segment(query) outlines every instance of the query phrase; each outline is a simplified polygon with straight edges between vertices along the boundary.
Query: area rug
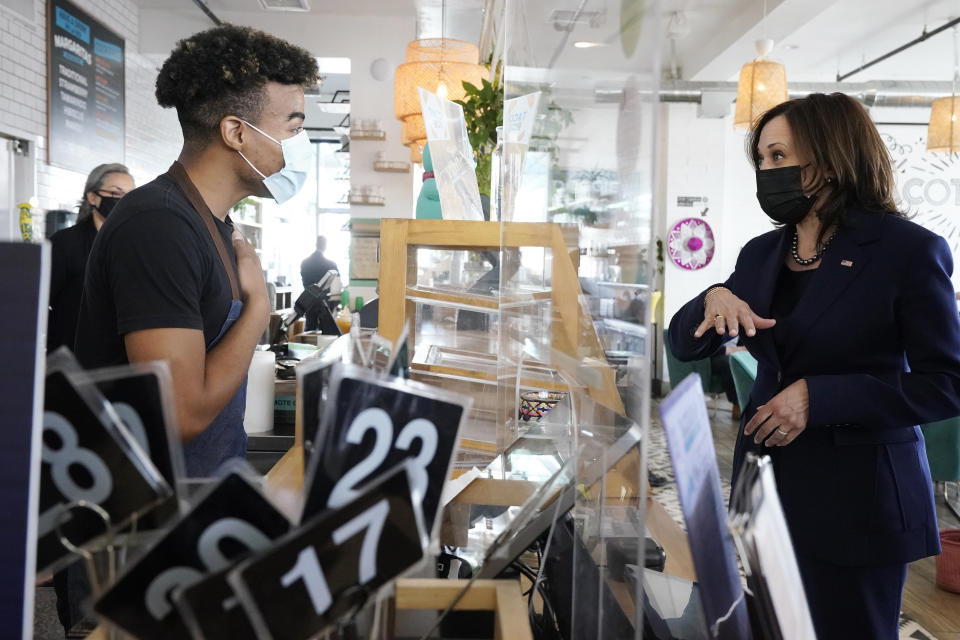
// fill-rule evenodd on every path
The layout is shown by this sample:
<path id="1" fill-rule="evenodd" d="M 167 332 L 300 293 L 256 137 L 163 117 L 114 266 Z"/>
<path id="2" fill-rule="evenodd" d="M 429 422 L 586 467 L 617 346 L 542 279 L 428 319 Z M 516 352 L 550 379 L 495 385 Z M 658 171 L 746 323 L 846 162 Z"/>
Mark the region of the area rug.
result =
<path id="1" fill-rule="evenodd" d="M 899 638 L 902 640 L 936 640 L 936 637 L 917 623 L 901 613 L 899 627 Z"/>
<path id="2" fill-rule="evenodd" d="M 668 480 L 663 486 L 652 488 L 652 494 L 664 508 L 674 521 L 686 532 L 686 525 L 683 516 L 665 437 L 660 419 L 651 419 L 648 438 L 647 459 L 648 471 Z M 730 484 L 729 479 L 721 475 L 720 480 L 724 504 L 728 504 L 730 493 Z"/>

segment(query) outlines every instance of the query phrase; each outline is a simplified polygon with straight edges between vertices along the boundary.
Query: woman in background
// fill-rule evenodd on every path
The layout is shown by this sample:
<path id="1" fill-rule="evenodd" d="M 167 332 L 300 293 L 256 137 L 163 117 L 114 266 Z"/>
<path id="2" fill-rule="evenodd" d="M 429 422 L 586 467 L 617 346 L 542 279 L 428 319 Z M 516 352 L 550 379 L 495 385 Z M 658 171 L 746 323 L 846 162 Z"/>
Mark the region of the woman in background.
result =
<path id="1" fill-rule="evenodd" d="M 97 233 L 119 199 L 135 186 L 127 167 L 117 162 L 97 166 L 88 175 L 79 207 L 77 222 L 74 226 L 59 231 L 52 236 L 50 303 L 47 344 L 48 352 L 64 345 L 73 350 L 87 259 Z"/>

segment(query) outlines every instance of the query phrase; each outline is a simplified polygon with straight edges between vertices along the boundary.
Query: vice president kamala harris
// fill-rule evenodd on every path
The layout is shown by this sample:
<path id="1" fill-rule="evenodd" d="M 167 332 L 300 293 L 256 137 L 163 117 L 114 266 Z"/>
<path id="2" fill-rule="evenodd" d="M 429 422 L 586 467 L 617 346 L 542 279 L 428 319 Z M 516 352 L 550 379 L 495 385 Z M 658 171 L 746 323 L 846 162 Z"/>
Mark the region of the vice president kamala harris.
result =
<path id="1" fill-rule="evenodd" d="M 735 451 L 734 476 L 749 449 L 770 455 L 818 638 L 895 639 L 907 562 L 940 552 L 931 480 L 919 424 L 960 415 L 960 326 L 951 278 L 953 262 L 946 240 L 906 219 L 894 202 L 893 172 L 887 150 L 865 109 L 849 96 L 816 94 L 786 102 L 762 115 L 748 138 L 748 152 L 755 166 L 758 201 L 778 227 L 749 241 L 741 250 L 732 276 L 688 302 L 672 319 L 669 333 L 672 351 L 681 359 L 707 358 L 724 341 L 737 334 L 758 363 L 757 378 L 743 415 Z"/>

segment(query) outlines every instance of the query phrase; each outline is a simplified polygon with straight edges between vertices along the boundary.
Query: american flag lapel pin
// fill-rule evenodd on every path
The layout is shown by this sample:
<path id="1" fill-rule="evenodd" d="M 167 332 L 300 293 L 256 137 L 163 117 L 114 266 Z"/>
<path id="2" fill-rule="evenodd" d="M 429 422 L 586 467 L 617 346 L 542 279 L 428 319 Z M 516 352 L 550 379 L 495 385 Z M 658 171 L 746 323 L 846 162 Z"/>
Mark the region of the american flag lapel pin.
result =
<path id="1" fill-rule="evenodd" d="M 848 267 L 848 268 L 853 266 L 853 262 L 850 260 L 841 260 L 841 266 Z"/>

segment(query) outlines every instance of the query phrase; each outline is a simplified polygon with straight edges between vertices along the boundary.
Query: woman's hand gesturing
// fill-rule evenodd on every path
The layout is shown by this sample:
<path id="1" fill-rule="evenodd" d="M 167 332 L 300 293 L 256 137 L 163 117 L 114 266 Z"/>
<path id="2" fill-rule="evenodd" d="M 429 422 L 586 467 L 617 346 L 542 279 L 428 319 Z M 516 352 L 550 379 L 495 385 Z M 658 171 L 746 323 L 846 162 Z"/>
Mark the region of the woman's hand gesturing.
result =
<path id="1" fill-rule="evenodd" d="M 744 431 L 745 436 L 754 435 L 754 442 L 758 444 L 764 442 L 766 446 L 787 446 L 805 430 L 809 416 L 809 398 L 807 385 L 805 379 L 800 379 L 785 388 L 764 405 L 759 406 L 754 416 L 745 426 Z"/>
<path id="2" fill-rule="evenodd" d="M 767 329 L 773 327 L 776 321 L 772 319 L 763 318 L 754 313 L 746 303 L 724 287 L 718 287 L 709 291 L 705 298 L 705 308 L 704 319 L 694 333 L 694 337 L 698 338 L 705 334 L 710 328 L 714 328 L 719 335 L 727 334 L 732 337 L 737 336 L 741 325 L 748 336 L 753 337 L 758 329 Z"/>

